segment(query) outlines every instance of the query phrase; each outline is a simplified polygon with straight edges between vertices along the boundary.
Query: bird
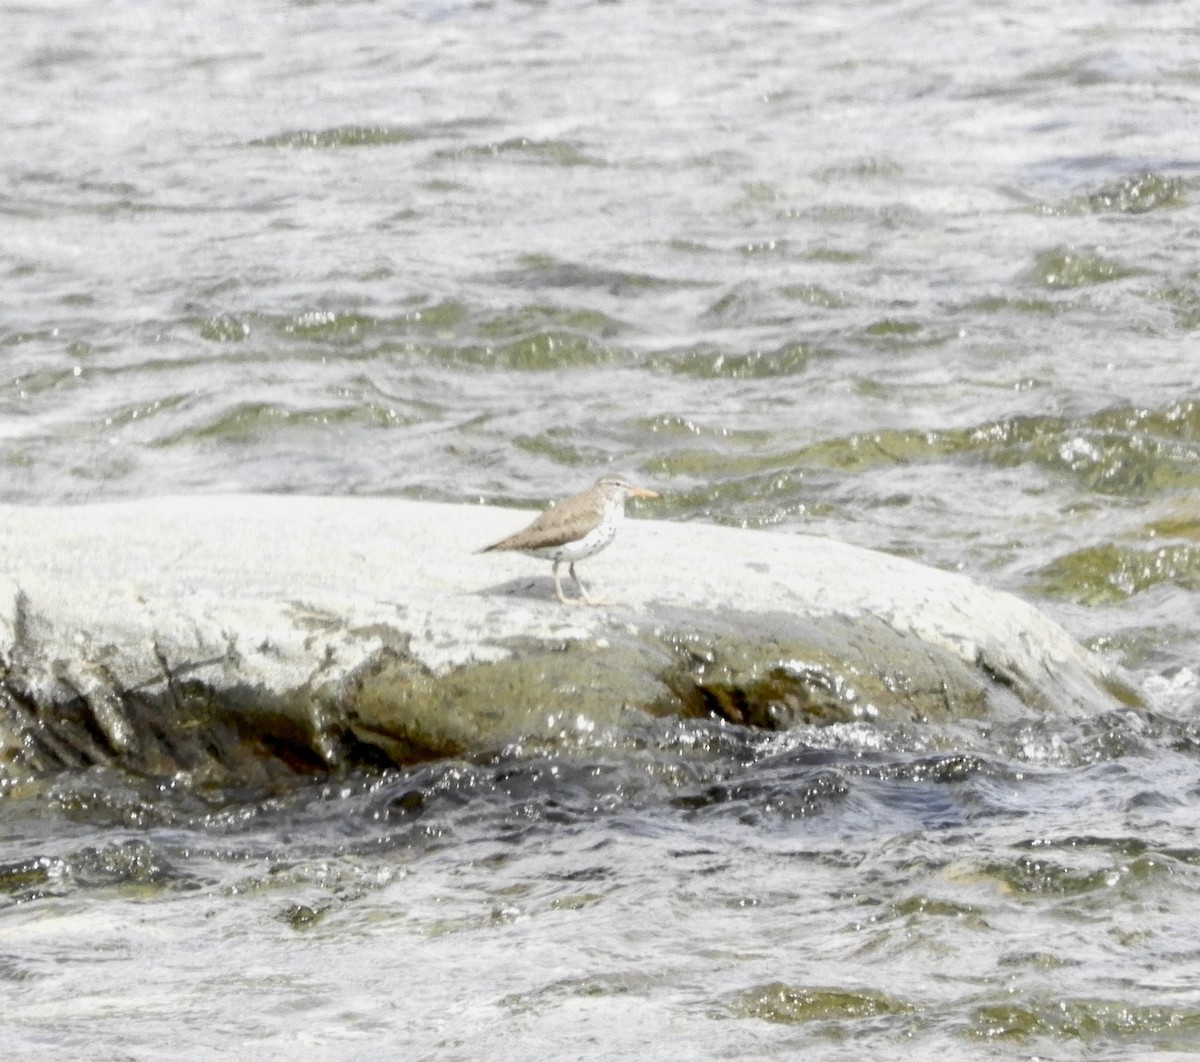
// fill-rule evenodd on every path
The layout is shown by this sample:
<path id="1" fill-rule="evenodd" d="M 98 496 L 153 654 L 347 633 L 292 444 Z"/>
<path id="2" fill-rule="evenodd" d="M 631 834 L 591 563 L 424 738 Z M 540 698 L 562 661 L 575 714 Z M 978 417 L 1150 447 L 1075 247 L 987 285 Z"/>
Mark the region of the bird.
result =
<path id="1" fill-rule="evenodd" d="M 622 475 L 604 475 L 588 489 L 557 502 L 539 516 L 526 528 L 479 551 L 517 551 L 542 559 L 552 560 L 556 595 L 559 602 L 568 605 L 601 605 L 607 603 L 590 597 L 575 570 L 575 562 L 597 554 L 611 543 L 623 518 L 627 498 L 658 498 L 657 492 L 634 485 Z M 579 588 L 580 598 L 567 598 L 563 592 L 559 567 L 562 562 L 567 562 L 569 574 Z"/>

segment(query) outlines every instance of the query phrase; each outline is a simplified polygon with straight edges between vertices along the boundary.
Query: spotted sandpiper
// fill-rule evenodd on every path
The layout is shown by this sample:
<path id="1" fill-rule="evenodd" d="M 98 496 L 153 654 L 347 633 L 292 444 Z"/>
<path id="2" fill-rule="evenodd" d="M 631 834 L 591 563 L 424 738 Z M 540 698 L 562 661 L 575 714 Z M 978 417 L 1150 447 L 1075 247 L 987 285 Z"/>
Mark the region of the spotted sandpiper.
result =
<path id="1" fill-rule="evenodd" d="M 596 605 L 605 603 L 590 597 L 575 571 L 575 562 L 593 556 L 611 543 L 623 518 L 626 498 L 658 498 L 654 491 L 635 486 L 622 476 L 606 475 L 585 491 L 561 500 L 543 513 L 526 528 L 480 551 L 519 551 L 535 557 L 552 560 L 556 594 L 560 603 L 572 605 Z M 564 561 L 568 563 L 568 570 L 580 591 L 580 598 L 567 598 L 562 590 L 559 566 Z"/>

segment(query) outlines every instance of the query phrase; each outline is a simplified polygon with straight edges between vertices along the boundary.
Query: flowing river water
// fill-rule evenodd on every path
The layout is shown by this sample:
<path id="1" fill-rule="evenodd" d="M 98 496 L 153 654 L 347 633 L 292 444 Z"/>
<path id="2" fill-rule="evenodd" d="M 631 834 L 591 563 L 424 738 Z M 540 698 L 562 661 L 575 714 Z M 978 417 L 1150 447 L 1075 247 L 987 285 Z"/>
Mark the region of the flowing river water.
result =
<path id="1" fill-rule="evenodd" d="M 0 0 L 0 499 L 61 503 L 223 490 L 543 503 L 618 467 L 663 494 L 637 515 L 827 535 L 957 571 L 1030 600 L 1130 675 L 1149 707 L 1087 719 L 1052 712 L 1036 725 L 842 726 L 764 733 L 698 720 L 648 723 L 641 747 L 515 746 L 475 759 L 218 791 L 98 769 L 0 782 L 0 1041 L 10 1057 L 523 1058 L 1166 1058 L 1200 1051 L 1200 117 L 1200 24 L 1195 3 L 869 2 L 305 2 Z"/>

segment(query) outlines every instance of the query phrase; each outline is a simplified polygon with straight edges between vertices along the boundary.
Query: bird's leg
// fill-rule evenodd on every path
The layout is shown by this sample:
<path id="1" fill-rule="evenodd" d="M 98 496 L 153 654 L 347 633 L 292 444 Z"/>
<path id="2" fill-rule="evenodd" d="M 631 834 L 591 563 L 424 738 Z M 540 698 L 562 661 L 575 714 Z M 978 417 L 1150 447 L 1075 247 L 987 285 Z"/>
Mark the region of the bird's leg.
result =
<path id="1" fill-rule="evenodd" d="M 561 576 L 559 570 L 560 561 L 555 560 L 553 564 L 553 574 L 557 599 L 563 604 L 568 605 L 580 605 L 584 602 L 579 599 L 570 599 L 565 596 L 561 584 Z M 569 569 L 572 576 L 578 584 L 578 578 L 575 576 L 572 564 Z"/>
<path id="2" fill-rule="evenodd" d="M 579 602 L 594 606 L 610 604 L 609 602 L 599 599 L 590 598 L 584 585 L 578 576 L 575 570 L 574 561 L 569 566 L 569 573 L 579 588 L 581 596 Z"/>

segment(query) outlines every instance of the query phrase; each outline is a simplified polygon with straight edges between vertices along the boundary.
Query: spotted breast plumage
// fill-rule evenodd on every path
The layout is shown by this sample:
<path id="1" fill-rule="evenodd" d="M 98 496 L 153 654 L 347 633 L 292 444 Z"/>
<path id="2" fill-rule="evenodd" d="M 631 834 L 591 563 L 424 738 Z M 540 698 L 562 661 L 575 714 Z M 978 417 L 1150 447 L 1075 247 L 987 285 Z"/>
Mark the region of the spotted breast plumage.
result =
<path id="1" fill-rule="evenodd" d="M 501 551 L 516 551 L 552 561 L 556 595 L 561 603 L 574 605 L 603 603 L 590 597 L 575 570 L 575 563 L 598 553 L 611 543 L 623 518 L 627 498 L 656 498 L 658 493 L 634 485 L 622 476 L 608 475 L 600 478 L 590 489 L 562 500 L 545 511 L 525 529 L 487 547 L 480 552 Z M 580 598 L 568 598 L 563 594 L 559 565 L 565 563 L 580 592 Z"/>

